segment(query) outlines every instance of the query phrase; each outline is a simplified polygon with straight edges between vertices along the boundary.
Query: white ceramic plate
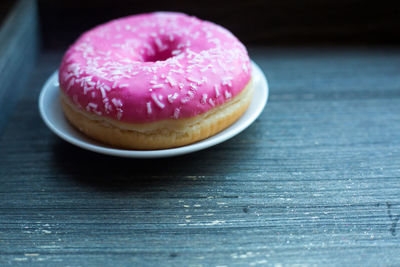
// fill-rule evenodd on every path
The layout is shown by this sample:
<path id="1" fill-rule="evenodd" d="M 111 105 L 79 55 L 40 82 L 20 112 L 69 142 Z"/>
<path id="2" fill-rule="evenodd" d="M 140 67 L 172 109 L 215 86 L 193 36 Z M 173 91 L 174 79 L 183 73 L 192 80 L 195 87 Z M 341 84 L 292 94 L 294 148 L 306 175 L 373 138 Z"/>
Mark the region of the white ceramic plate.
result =
<path id="1" fill-rule="evenodd" d="M 44 85 L 40 94 L 39 101 L 39 108 L 41 116 L 47 126 L 57 135 L 68 142 L 82 148 L 99 153 L 115 156 L 137 158 L 155 158 L 176 156 L 201 150 L 215 145 L 225 141 L 233 137 L 245 129 L 256 120 L 263 110 L 268 98 L 268 86 L 266 78 L 261 69 L 252 61 L 254 83 L 255 87 L 254 95 L 251 103 L 248 109 L 241 118 L 228 128 L 221 132 L 211 137 L 193 144 L 177 148 L 169 149 L 145 151 L 137 150 L 127 150 L 114 148 L 101 143 L 87 137 L 78 131 L 68 123 L 63 114 L 59 98 L 58 79 L 58 75 L 57 71 L 51 75 Z"/>

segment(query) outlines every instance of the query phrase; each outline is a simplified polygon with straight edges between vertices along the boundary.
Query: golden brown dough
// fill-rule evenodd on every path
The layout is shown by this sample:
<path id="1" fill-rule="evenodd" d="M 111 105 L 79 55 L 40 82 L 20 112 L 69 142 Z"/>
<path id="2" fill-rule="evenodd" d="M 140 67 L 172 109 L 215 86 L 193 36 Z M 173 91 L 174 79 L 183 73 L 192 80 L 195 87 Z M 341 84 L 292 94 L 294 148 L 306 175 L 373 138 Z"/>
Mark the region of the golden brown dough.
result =
<path id="1" fill-rule="evenodd" d="M 177 147 L 193 143 L 207 138 L 225 129 L 235 122 L 247 109 L 251 101 L 253 93 L 252 81 L 251 80 L 241 93 L 228 102 L 209 111 L 192 118 L 180 119 L 170 119 L 157 122 L 147 123 L 127 123 L 89 113 L 76 107 L 65 94 L 61 93 L 61 100 L 64 113 L 70 123 L 87 135 L 97 140 L 113 146 L 128 149 L 139 149 L 143 150 L 162 149 Z"/>

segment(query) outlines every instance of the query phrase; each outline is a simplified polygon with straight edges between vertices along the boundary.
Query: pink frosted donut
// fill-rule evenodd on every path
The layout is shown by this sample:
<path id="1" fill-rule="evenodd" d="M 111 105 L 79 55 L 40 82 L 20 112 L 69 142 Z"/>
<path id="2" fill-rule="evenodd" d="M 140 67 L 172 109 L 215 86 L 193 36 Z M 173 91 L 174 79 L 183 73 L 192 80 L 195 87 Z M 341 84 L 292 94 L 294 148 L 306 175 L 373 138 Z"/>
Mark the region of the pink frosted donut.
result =
<path id="1" fill-rule="evenodd" d="M 115 20 L 99 26 L 83 34 L 67 51 L 62 61 L 59 71 L 59 77 L 64 113 L 70 122 L 89 136 L 115 146 L 137 149 L 155 149 L 180 146 L 206 138 L 222 130 L 238 119 L 246 109 L 251 99 L 251 65 L 246 49 L 229 31 L 218 25 L 179 13 L 165 12 L 159 12 L 132 16 Z M 213 125 L 220 124 L 225 120 L 229 120 L 221 127 Z M 220 118 L 227 109 L 231 112 Z M 207 119 L 211 119 L 204 125 L 200 125 Z"/>

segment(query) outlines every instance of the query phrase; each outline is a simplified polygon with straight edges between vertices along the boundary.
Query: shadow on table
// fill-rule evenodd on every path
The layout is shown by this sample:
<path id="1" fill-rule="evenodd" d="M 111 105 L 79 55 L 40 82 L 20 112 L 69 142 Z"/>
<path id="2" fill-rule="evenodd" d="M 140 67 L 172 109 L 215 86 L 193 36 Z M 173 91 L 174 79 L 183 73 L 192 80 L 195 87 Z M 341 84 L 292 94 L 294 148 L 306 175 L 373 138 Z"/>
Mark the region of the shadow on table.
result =
<path id="1" fill-rule="evenodd" d="M 87 186 L 100 190 L 113 190 L 118 191 L 131 190 L 134 188 L 153 187 L 166 185 L 170 186 L 188 184 L 182 180 L 196 180 L 196 178 L 210 175 L 214 176 L 220 174 L 228 175 L 234 170 L 222 169 L 219 163 L 226 161 L 222 164 L 225 168 L 229 159 L 230 167 L 243 160 L 242 153 L 236 153 L 239 155 L 231 156 L 227 159 L 226 153 L 234 153 L 230 151 L 229 141 L 209 149 L 186 155 L 168 158 L 152 159 L 138 159 L 114 157 L 95 153 L 76 147 L 61 140 L 57 139 L 54 143 L 52 151 L 53 155 L 54 172 L 61 176 Z"/>

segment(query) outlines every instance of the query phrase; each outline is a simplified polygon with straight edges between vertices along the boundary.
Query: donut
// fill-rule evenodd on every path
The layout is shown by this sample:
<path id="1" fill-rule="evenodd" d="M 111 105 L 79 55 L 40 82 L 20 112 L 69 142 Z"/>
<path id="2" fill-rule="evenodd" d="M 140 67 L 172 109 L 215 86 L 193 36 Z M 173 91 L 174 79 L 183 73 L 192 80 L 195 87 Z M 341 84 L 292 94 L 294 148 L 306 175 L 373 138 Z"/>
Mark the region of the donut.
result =
<path id="1" fill-rule="evenodd" d="M 61 103 L 65 116 L 70 123 L 89 137 L 118 148 L 146 150 L 172 148 L 187 145 L 210 137 L 230 126 L 245 112 L 251 101 L 253 91 L 251 75 L 251 64 L 246 48 L 232 33 L 219 25 L 180 13 L 170 12 L 156 12 L 130 16 L 114 20 L 96 27 L 82 34 L 66 52 L 59 67 L 59 78 Z"/>

